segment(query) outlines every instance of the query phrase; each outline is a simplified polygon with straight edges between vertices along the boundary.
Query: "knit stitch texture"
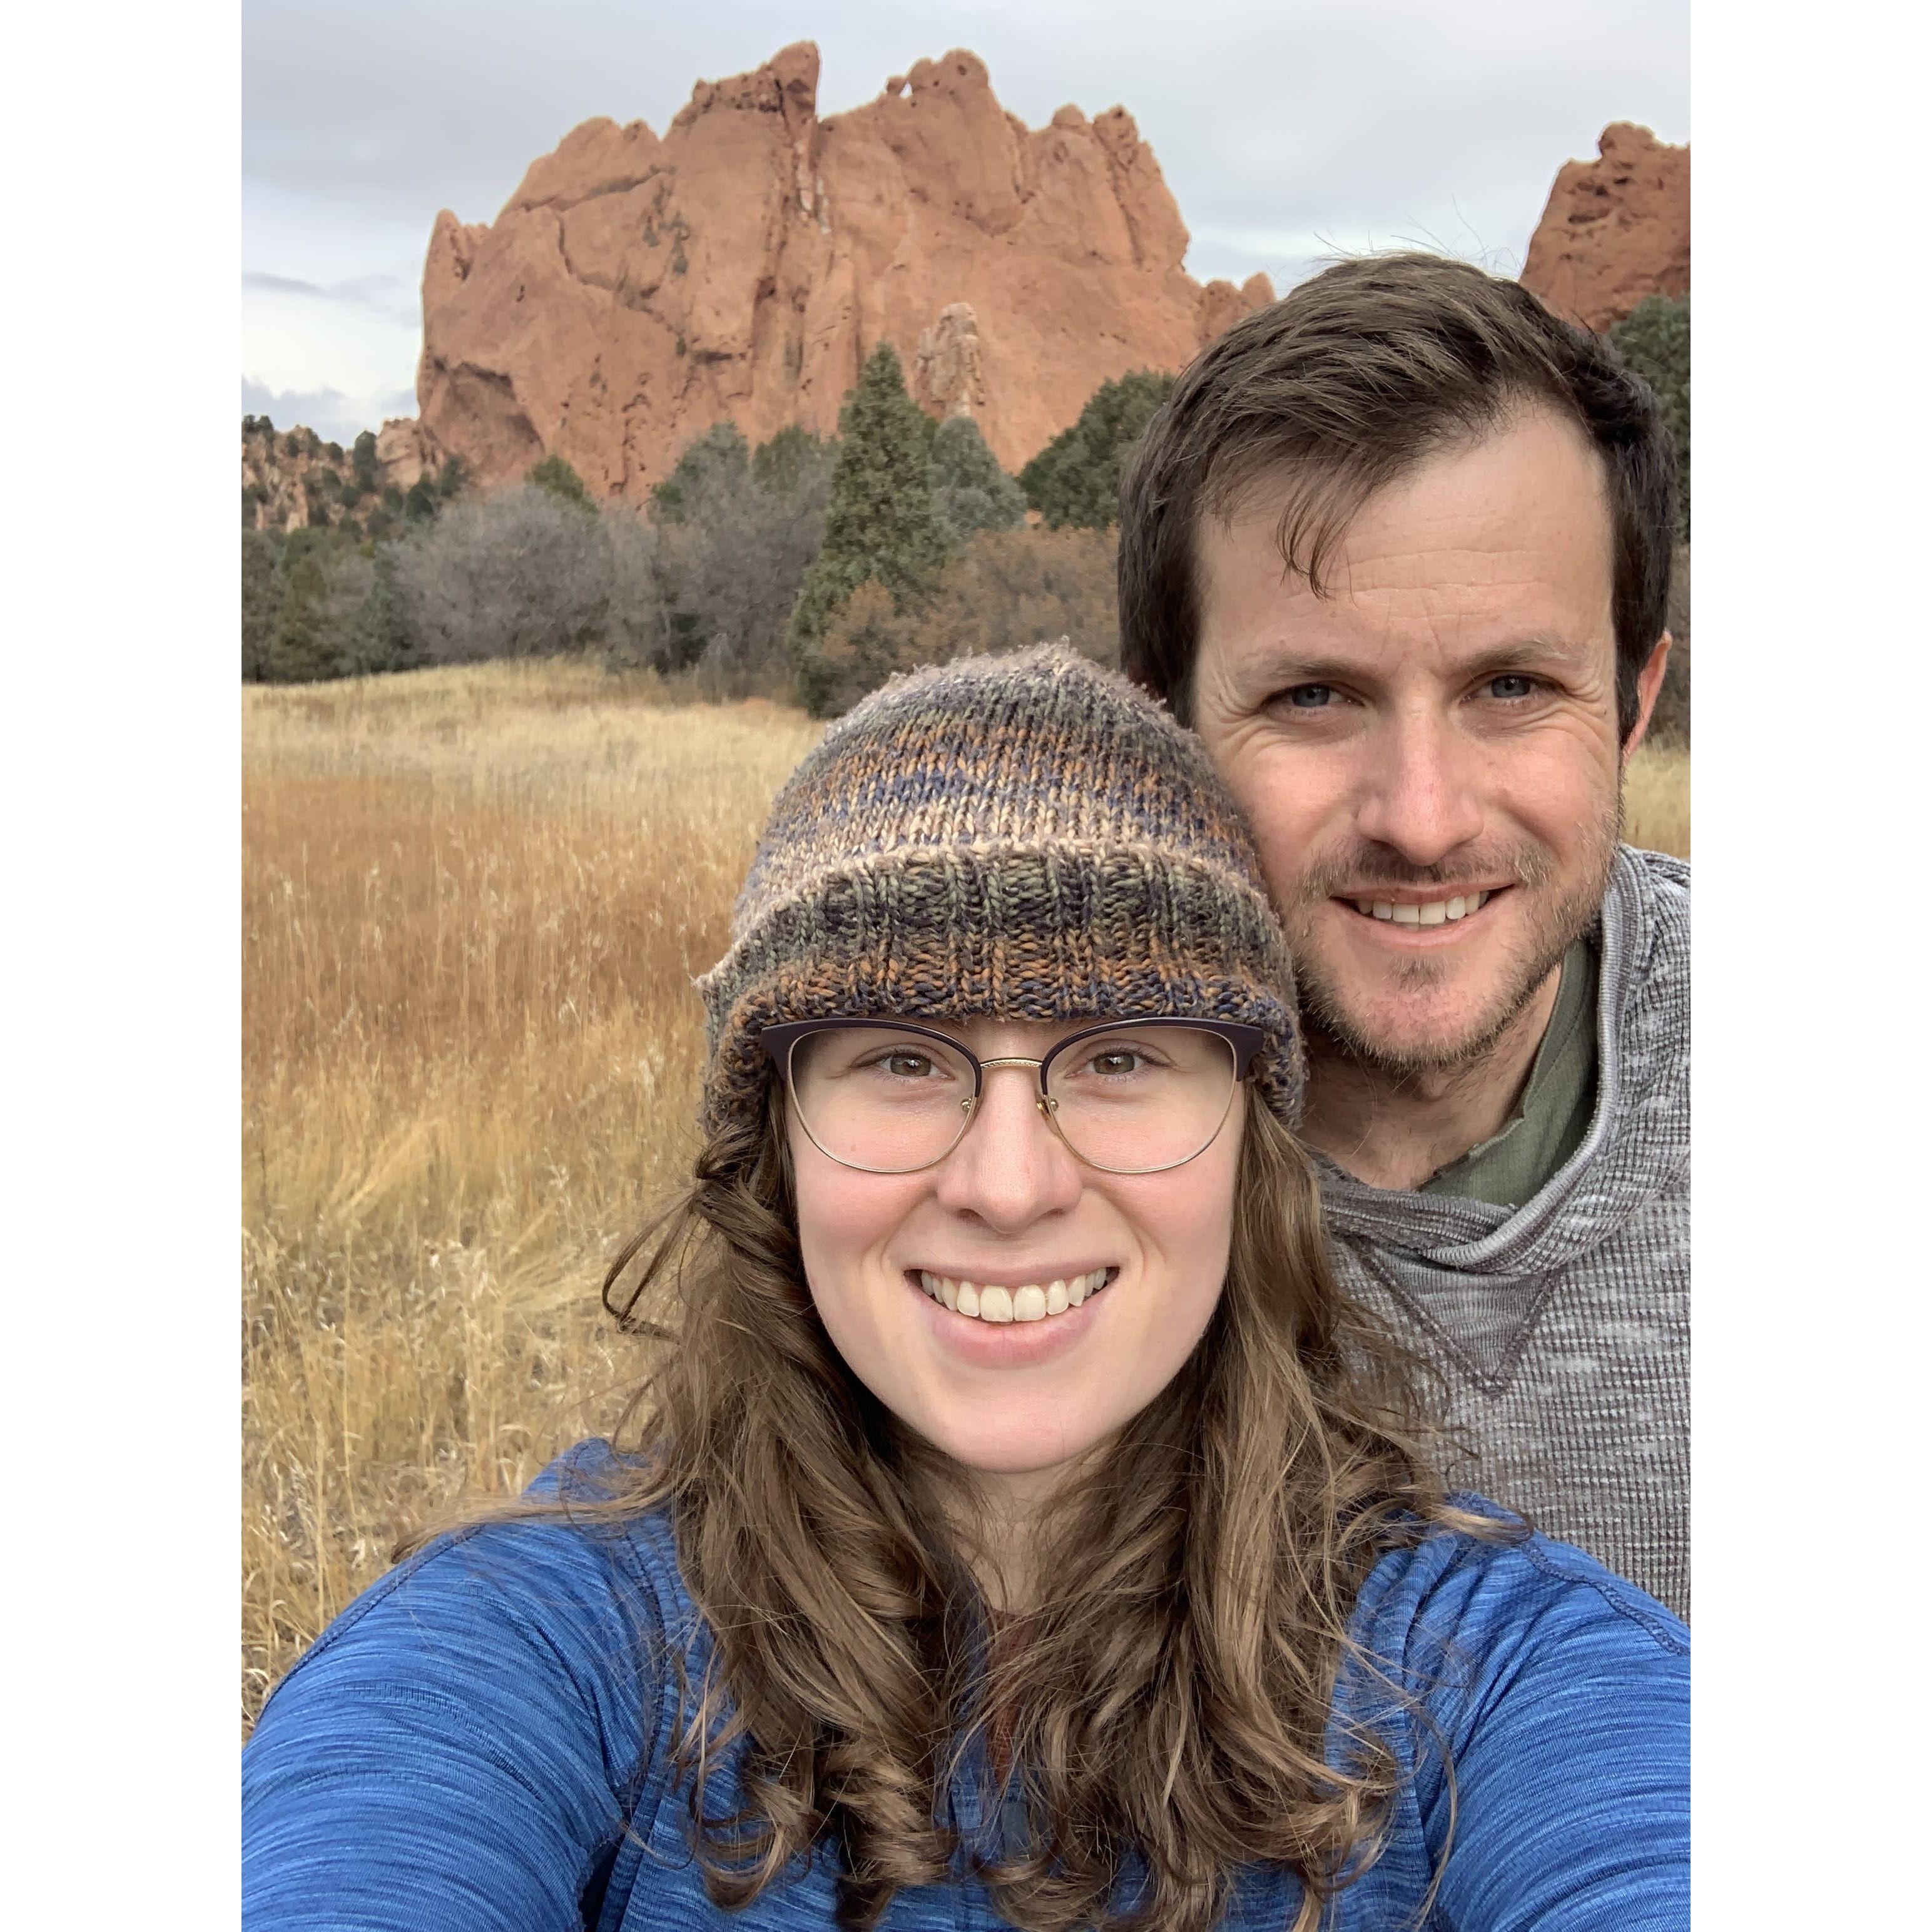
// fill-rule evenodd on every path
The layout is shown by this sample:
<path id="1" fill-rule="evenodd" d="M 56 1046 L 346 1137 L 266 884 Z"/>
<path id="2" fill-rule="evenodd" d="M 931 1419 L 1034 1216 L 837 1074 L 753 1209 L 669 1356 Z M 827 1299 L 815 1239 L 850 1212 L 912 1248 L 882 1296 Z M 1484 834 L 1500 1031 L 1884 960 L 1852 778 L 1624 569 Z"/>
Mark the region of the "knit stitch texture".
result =
<path id="1" fill-rule="evenodd" d="M 779 793 L 734 910 L 731 950 L 701 980 L 711 1050 L 704 1105 L 707 1131 L 756 1114 L 771 1075 L 758 1034 L 783 1021 L 865 1016 L 1070 1022 L 1169 1015 L 1255 1024 L 1270 1037 L 1256 1076 L 1265 1100 L 1291 1125 L 1298 1118 L 1304 1078 L 1291 962 L 1246 828 L 1198 741 L 1136 687 L 1060 645 L 962 660 L 895 680 L 835 723 Z"/>

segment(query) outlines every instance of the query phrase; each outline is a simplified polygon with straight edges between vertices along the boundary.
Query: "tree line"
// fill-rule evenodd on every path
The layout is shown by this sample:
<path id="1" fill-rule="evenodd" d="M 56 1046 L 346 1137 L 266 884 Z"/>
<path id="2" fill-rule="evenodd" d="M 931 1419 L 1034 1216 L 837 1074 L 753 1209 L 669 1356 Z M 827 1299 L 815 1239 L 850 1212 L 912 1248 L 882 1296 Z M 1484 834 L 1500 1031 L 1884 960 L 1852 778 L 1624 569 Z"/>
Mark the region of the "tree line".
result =
<path id="1" fill-rule="evenodd" d="M 681 678 L 700 696 L 794 696 L 818 716 L 839 712 L 896 671 L 961 654 L 1064 635 L 1102 662 L 1118 657 L 1114 535 L 1122 467 L 1173 379 L 1143 370 L 1102 384 L 1077 419 L 1013 478 L 1003 470 L 970 418 L 934 422 L 908 395 L 897 352 L 882 343 L 868 357 L 831 438 L 790 428 L 754 448 L 728 422 L 691 443 L 642 507 L 596 500 L 560 457 L 544 458 L 519 484 L 480 494 L 455 465 L 404 491 L 380 485 L 372 435 L 356 438 L 343 478 L 309 529 L 243 532 L 242 675 L 250 680 L 299 681 L 499 658 L 594 652 L 610 667 Z M 1672 679 L 1688 736 L 1688 305 L 1654 297 L 1612 333 L 1628 358 L 1660 392 L 1684 465 L 1682 634 Z"/>

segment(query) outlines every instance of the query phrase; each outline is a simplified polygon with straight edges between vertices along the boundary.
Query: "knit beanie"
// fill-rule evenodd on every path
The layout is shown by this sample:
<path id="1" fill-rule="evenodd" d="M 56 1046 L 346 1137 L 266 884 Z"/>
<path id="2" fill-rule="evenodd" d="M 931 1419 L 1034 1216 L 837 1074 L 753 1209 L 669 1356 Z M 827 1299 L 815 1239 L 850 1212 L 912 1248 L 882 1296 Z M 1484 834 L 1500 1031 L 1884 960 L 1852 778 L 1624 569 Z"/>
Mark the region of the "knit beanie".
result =
<path id="1" fill-rule="evenodd" d="M 1060 644 L 934 666 L 894 680 L 832 724 L 779 792 L 734 911 L 730 950 L 697 984 L 706 1002 L 710 1055 L 702 1108 L 707 1132 L 759 1117 L 772 1070 L 759 1042 L 762 1028 L 788 1021 L 864 1017 L 1080 1022 L 1169 1015 L 1248 1024 L 1268 1035 L 1256 1079 L 1268 1106 L 1291 1126 L 1298 1118 L 1305 1077 L 1289 956 L 1245 826 L 1199 742 L 1148 694 Z"/>

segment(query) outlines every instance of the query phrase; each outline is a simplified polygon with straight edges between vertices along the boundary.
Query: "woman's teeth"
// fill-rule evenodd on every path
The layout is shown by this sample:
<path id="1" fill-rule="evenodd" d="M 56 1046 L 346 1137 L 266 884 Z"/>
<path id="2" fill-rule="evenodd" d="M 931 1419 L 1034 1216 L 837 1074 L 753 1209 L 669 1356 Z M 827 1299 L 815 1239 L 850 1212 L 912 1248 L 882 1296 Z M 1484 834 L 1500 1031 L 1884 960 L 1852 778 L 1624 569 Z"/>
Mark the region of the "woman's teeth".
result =
<path id="1" fill-rule="evenodd" d="M 1036 1322 L 1082 1305 L 1089 1295 L 1106 1286 L 1114 1270 L 1104 1267 L 1078 1276 L 1012 1288 L 953 1279 L 921 1270 L 917 1277 L 928 1297 L 959 1315 L 994 1324 Z"/>
<path id="2" fill-rule="evenodd" d="M 1402 904 L 1358 898 L 1354 902 L 1359 913 L 1377 920 L 1412 926 L 1430 926 L 1458 920 L 1479 909 L 1492 895 L 1487 891 L 1422 904 Z"/>

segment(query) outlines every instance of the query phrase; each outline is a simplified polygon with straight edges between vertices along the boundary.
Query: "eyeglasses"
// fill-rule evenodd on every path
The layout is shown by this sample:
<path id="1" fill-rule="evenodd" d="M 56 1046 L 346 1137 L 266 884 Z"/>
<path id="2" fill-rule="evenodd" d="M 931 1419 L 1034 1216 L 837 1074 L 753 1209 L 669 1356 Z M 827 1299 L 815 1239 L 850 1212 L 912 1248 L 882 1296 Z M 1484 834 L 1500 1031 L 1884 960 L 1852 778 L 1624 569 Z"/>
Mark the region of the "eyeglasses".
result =
<path id="1" fill-rule="evenodd" d="M 1012 1066 L 1037 1070 L 1039 1109 L 1064 1144 L 1086 1166 L 1126 1174 L 1163 1172 L 1196 1158 L 1219 1136 L 1240 1084 L 1266 1043 L 1262 1030 L 1238 1024 L 1155 1016 L 1087 1028 L 1059 1040 L 1042 1058 L 1004 1055 L 982 1060 L 949 1034 L 886 1018 L 789 1023 L 764 1029 L 760 1042 L 785 1081 L 801 1126 L 814 1144 L 836 1162 L 862 1172 L 896 1174 L 916 1172 L 943 1161 L 967 1133 L 981 1102 L 987 1070 Z"/>

